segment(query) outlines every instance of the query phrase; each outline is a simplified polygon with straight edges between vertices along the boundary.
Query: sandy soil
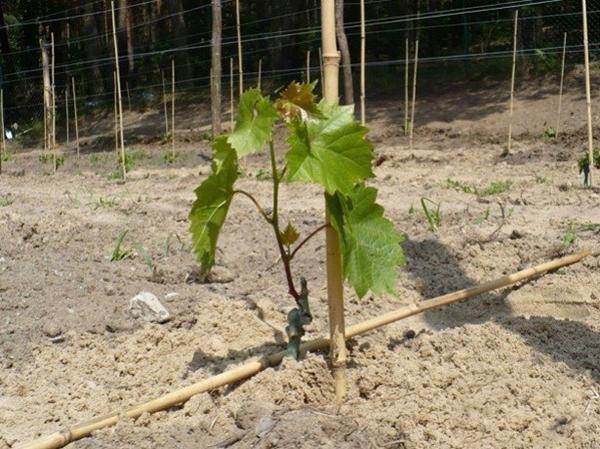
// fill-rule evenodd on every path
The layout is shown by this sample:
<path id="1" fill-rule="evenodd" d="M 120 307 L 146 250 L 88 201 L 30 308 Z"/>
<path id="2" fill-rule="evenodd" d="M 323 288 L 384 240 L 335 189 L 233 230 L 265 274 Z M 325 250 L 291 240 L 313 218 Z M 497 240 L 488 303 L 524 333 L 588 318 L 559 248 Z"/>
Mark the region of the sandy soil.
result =
<path id="1" fill-rule="evenodd" d="M 209 147 L 187 110 L 181 113 L 188 121 L 176 164 L 168 167 L 162 159 L 167 147 L 154 143 L 131 145 L 138 158 L 127 184 L 110 178 L 114 157 L 109 144 L 102 153 L 99 133 L 111 129 L 109 119 L 84 130 L 88 138 L 80 164 L 75 166 L 70 150 L 57 176 L 49 175 L 50 165 L 39 162 L 39 150 L 19 152 L 6 165 L 0 183 L 0 446 L 4 449 L 101 414 L 117 410 L 192 383 L 282 346 L 286 313 L 291 307 L 270 235 L 248 202 L 236 201 L 224 232 L 215 275 L 208 283 L 200 281 L 190 249 L 187 218 L 196 185 L 208 171 Z M 290 360 L 243 383 L 199 396 L 175 409 L 123 422 L 71 445 L 75 448 L 299 448 L 600 448 L 600 320 L 599 258 L 589 260 L 525 284 L 395 324 L 350 342 L 349 400 L 338 410 L 333 407 L 333 388 L 324 354 L 312 354 L 300 363 Z M 523 95 L 517 104 L 517 139 L 512 157 L 500 159 L 505 132 L 505 97 L 491 97 L 487 111 L 475 89 L 424 98 L 419 106 L 421 117 L 413 151 L 397 128 L 403 114 L 389 100 L 370 105 L 371 136 L 380 157 L 376 181 L 389 217 L 406 236 L 407 267 L 402 272 L 398 296 L 358 299 L 347 290 L 347 321 L 351 323 L 584 248 L 600 249 L 600 190 L 582 189 L 575 162 L 584 148 L 584 105 L 578 90 L 568 93 L 565 105 L 567 127 L 558 140 L 543 139 L 543 130 L 552 120 L 556 99 L 550 88 L 539 95 Z M 295 265 L 295 275 L 308 278 L 315 318 L 307 337 L 326 333 L 326 314 L 323 240 L 312 240 Z M 282 190 L 283 214 L 305 234 L 323 221 L 322 196 L 317 188 L 291 184 Z M 174 316 L 167 324 L 147 324 L 128 315 L 128 301 L 141 290 L 156 294 Z M 128 115 L 130 141 L 158 141 L 160 114 Z M 269 184 L 258 179 L 264 156 L 250 159 L 241 184 L 267 205 L 270 200 Z M 439 232 L 431 232 L 419 204 L 424 196 L 442 205 Z M 505 191 L 483 196 L 463 192 L 447 179 L 484 190 L 497 180 L 513 182 Z M 118 235 L 123 228 L 129 231 L 123 245 L 135 255 L 120 262 L 109 261 Z"/>

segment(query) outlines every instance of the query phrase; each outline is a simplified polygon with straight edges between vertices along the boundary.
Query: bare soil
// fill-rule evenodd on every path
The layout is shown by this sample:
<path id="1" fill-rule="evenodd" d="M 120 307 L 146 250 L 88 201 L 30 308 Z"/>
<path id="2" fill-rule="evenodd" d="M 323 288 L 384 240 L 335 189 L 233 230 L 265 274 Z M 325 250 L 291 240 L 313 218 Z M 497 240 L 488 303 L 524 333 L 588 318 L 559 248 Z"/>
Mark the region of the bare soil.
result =
<path id="1" fill-rule="evenodd" d="M 190 247 L 187 217 L 196 187 L 209 170 L 210 149 L 197 122 L 207 119 L 207 111 L 189 107 L 181 111 L 177 161 L 170 166 L 162 159 L 169 146 L 160 143 L 162 118 L 159 112 L 127 113 L 129 148 L 137 157 L 127 183 L 109 177 L 115 166 L 110 137 L 111 117 L 100 117 L 81 131 L 87 141 L 78 165 L 70 148 L 65 148 L 66 162 L 55 177 L 36 149 L 16 152 L 0 179 L 0 449 L 5 449 L 85 420 L 153 398 L 283 347 L 286 314 L 291 306 L 271 236 L 250 203 L 236 199 L 221 241 L 216 272 L 210 280 L 201 280 Z M 289 360 L 242 383 L 196 397 L 180 407 L 121 423 L 71 445 L 75 448 L 448 448 L 600 448 L 600 317 L 599 258 L 589 258 L 582 263 L 524 284 L 400 322 L 350 342 L 349 398 L 338 410 L 333 405 L 333 387 L 325 354 L 311 354 L 299 363 Z M 399 125 L 402 121 L 401 100 L 383 100 L 370 103 L 370 135 L 379 157 L 375 181 L 390 220 L 406 235 L 407 267 L 402 271 L 398 296 L 357 298 L 347 289 L 347 322 L 352 323 L 585 248 L 600 250 L 600 190 L 582 188 L 576 165 L 585 145 L 585 104 L 577 88 L 565 97 L 565 129 L 558 139 L 545 139 L 542 131 L 555 121 L 556 89 L 523 86 L 516 107 L 516 139 L 512 156 L 499 158 L 505 144 L 507 95 L 493 95 L 502 86 L 470 87 L 423 98 L 419 104 L 415 148 L 411 151 Z M 323 238 L 311 240 L 294 266 L 295 275 L 308 278 L 315 318 L 306 338 L 327 333 Z M 283 215 L 306 234 L 323 222 L 323 198 L 317 187 L 290 184 L 282 190 Z M 174 316 L 167 324 L 147 324 L 128 315 L 129 299 L 143 290 L 156 294 Z M 271 200 L 270 184 L 260 179 L 265 157 L 256 155 L 248 160 L 241 184 L 267 206 Z M 431 231 L 419 203 L 423 196 L 440 204 L 441 222 L 437 234 Z M 109 261 L 119 232 L 129 230 L 123 245 L 133 256 L 120 261 Z M 492 183 L 509 180 L 509 187 L 492 189 Z M 488 191 L 486 195 L 468 193 L 471 187 Z"/>

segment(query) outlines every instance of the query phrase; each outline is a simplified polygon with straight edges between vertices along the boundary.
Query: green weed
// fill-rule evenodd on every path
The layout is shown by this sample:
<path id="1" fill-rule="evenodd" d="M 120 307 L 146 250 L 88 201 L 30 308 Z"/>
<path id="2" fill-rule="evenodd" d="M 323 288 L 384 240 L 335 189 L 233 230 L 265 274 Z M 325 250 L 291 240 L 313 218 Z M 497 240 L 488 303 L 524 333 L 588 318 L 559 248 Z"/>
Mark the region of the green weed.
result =
<path id="1" fill-rule="evenodd" d="M 430 230 L 435 233 L 441 225 L 442 218 L 441 215 L 441 205 L 429 199 L 422 197 L 421 202 L 422 208 L 430 227 Z M 429 203 L 432 206 L 434 206 L 434 209 L 430 209 L 427 204 Z"/>
<path id="2" fill-rule="evenodd" d="M 128 229 L 124 229 L 117 238 L 114 250 L 112 251 L 111 261 L 119 261 L 123 260 L 132 256 L 132 251 L 128 249 L 123 249 L 123 244 L 124 240 L 128 233 Z"/>

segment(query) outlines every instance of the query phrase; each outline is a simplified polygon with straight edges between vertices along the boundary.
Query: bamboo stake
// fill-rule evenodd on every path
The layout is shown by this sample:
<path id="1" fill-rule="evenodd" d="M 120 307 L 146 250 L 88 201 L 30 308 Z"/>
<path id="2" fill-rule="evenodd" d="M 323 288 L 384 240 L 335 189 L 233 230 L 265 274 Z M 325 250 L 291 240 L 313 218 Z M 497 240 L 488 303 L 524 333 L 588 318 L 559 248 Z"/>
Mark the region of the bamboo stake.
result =
<path id="1" fill-rule="evenodd" d="M 127 172 L 126 172 L 125 155 L 123 116 L 121 86 L 120 73 L 119 58 L 117 37 L 114 4 L 114 0 L 111 0 L 111 10 L 113 33 L 114 50 L 116 69 L 116 80 L 118 101 L 119 119 L 119 126 L 120 142 L 121 156 L 122 174 L 124 181 L 126 178 Z"/>
<path id="2" fill-rule="evenodd" d="M 257 86 L 260 92 L 262 89 L 261 85 L 262 81 L 262 58 L 259 59 L 258 68 L 258 79 Z"/>
<path id="3" fill-rule="evenodd" d="M 234 79 L 233 77 L 234 73 L 234 69 L 233 58 L 230 58 L 230 127 L 232 131 L 234 128 Z"/>
<path id="4" fill-rule="evenodd" d="M 130 111 L 132 110 L 131 103 L 131 99 L 130 95 L 129 84 L 127 80 L 126 83 L 126 89 L 128 100 L 128 110 Z"/>
<path id="5" fill-rule="evenodd" d="M 44 121 L 44 156 L 46 156 L 48 151 L 48 139 L 47 118 L 47 109 L 45 101 L 44 102 Z"/>
<path id="6" fill-rule="evenodd" d="M 587 0 L 582 0 L 583 31 L 584 39 L 584 53 L 585 63 L 586 85 L 587 119 L 588 117 L 588 140 L 589 162 L 589 187 L 593 187 L 593 173 L 594 169 L 593 146 L 593 134 L 592 111 L 591 94 L 589 53 L 588 36 L 587 4 Z"/>
<path id="7" fill-rule="evenodd" d="M 237 39 L 238 53 L 239 75 L 239 94 L 241 99 L 243 92 L 243 62 L 242 45 L 241 36 L 240 13 L 240 0 L 236 0 L 235 4 L 236 8 L 236 17 Z"/>
<path id="8" fill-rule="evenodd" d="M 55 86 L 55 54 L 54 35 L 52 31 L 51 36 L 51 85 L 52 107 L 52 139 L 53 161 L 53 173 L 56 174 L 57 170 L 57 163 L 56 140 L 56 109 Z"/>
<path id="9" fill-rule="evenodd" d="M 165 124 L 165 137 L 168 138 L 169 134 L 169 130 L 168 109 L 168 105 L 166 93 L 166 85 L 165 81 L 164 72 L 161 70 L 162 85 L 163 95 L 164 110 Z"/>
<path id="10" fill-rule="evenodd" d="M 561 72 L 560 84 L 559 93 L 559 99 L 557 117 L 556 133 L 555 134 L 557 139 L 559 134 L 561 122 L 562 102 L 563 97 L 564 81 L 566 54 L 567 34 L 565 31 L 564 36 Z"/>
<path id="11" fill-rule="evenodd" d="M 327 285 L 329 312 L 330 338 L 332 342 L 330 350 L 330 356 L 335 384 L 336 398 L 337 402 L 341 403 L 346 395 L 346 374 L 347 352 L 345 342 L 345 330 L 342 263 L 339 240 L 337 233 L 332 227 L 328 225 L 326 232 L 327 261 Z M 340 55 L 337 48 L 336 33 L 335 0 L 321 0 L 321 17 L 324 76 L 324 99 L 331 103 L 337 103 L 339 99 L 339 75 Z M 329 213 L 326 218 L 329 224 Z"/>
<path id="12" fill-rule="evenodd" d="M 76 89 L 75 80 L 73 76 L 72 78 L 72 87 L 73 101 L 74 115 L 75 125 L 76 145 L 77 159 L 79 162 L 80 154 L 80 144 L 78 124 L 78 112 L 77 108 Z"/>
<path id="13" fill-rule="evenodd" d="M 311 68 L 310 63 L 310 58 L 311 52 L 309 49 L 306 53 L 306 82 L 309 84 L 311 80 L 310 72 Z"/>
<path id="14" fill-rule="evenodd" d="M 412 99 L 411 117 L 410 122 L 409 145 L 411 152 L 413 148 L 414 129 L 416 101 L 417 79 L 418 71 L 419 49 L 419 40 L 417 39 L 415 43 L 414 69 L 413 76 Z"/>
<path id="15" fill-rule="evenodd" d="M 511 86 L 510 98 L 509 115 L 509 123 L 508 140 L 507 147 L 506 151 L 502 153 L 503 158 L 507 156 L 511 153 L 512 145 L 512 126 L 514 107 L 514 91 L 515 87 L 516 67 L 517 44 L 518 34 L 518 10 L 515 11 L 514 26 L 513 53 L 512 67 Z"/>
<path id="16" fill-rule="evenodd" d="M 72 442 L 90 435 L 95 431 L 114 425 L 124 416 L 134 419 L 145 413 L 153 413 L 182 404 L 194 396 L 229 384 L 239 382 L 252 376 L 269 367 L 278 365 L 286 355 L 286 351 L 281 351 L 250 362 L 194 384 L 177 390 L 155 399 L 128 409 L 100 417 L 75 426 L 67 431 L 58 432 L 18 447 L 18 449 L 59 449 Z M 593 254 L 589 251 L 582 252 L 545 263 L 466 289 L 461 290 L 392 311 L 349 327 L 346 333 L 347 338 L 355 337 L 409 317 L 469 299 L 491 291 L 497 290 L 544 275 L 560 268 L 575 264 Z M 303 343 L 301 349 L 303 353 L 326 349 L 331 344 L 329 339 L 322 337 Z"/>
<path id="17" fill-rule="evenodd" d="M 4 89 L 0 88 L 0 117 L 2 138 L 0 152 L 0 175 L 2 172 L 2 160 L 4 155 L 6 155 L 6 140 L 5 136 L 4 113 L 4 99 L 3 90 Z"/>
<path id="18" fill-rule="evenodd" d="M 114 93 L 113 97 L 114 101 L 114 121 L 115 139 L 115 143 L 116 159 L 118 163 L 120 159 L 119 154 L 120 153 L 119 148 L 119 124 L 118 126 L 119 120 L 118 108 L 117 85 L 117 80 L 116 71 L 113 71 L 113 81 Z"/>
<path id="19" fill-rule="evenodd" d="M 365 126 L 366 120 L 366 72 L 365 68 L 366 60 L 366 33 L 365 0 L 360 0 L 360 19 L 361 23 L 360 27 L 361 41 L 361 50 L 360 73 L 360 87 L 361 91 L 360 95 L 361 107 L 361 124 Z"/>
<path id="20" fill-rule="evenodd" d="M 172 80 L 171 106 L 172 123 L 171 126 L 171 155 L 173 159 L 175 156 L 175 84 L 176 80 L 175 67 L 175 63 L 174 59 L 171 60 Z"/>
<path id="21" fill-rule="evenodd" d="M 65 88 L 65 100 L 66 120 L 66 139 L 67 145 L 70 145 L 70 140 L 69 113 L 69 87 Z"/>
<path id="22" fill-rule="evenodd" d="M 409 124 L 408 119 L 409 121 L 409 40 L 410 39 L 406 38 L 405 43 L 405 109 L 404 126 L 405 136 L 408 135 L 409 130 L 408 129 Z"/>
<path id="23" fill-rule="evenodd" d="M 321 90 L 323 93 L 324 85 L 324 72 L 323 63 L 322 50 L 320 46 L 319 48 L 319 58 L 320 72 Z"/>

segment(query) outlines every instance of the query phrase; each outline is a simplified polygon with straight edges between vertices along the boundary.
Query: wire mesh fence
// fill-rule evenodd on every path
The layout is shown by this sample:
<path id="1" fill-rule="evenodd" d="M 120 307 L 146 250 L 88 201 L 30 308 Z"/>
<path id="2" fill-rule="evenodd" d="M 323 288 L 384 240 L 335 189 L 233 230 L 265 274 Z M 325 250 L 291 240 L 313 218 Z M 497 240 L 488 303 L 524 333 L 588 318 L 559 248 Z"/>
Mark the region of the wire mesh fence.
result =
<path id="1" fill-rule="evenodd" d="M 405 9 L 390 0 L 367 0 L 367 65 L 368 89 L 375 93 L 402 92 L 397 83 L 398 77 L 404 72 L 406 39 L 413 46 L 416 39 L 420 41 L 420 78 L 425 82 L 447 82 L 510 77 L 515 10 L 519 11 L 518 30 L 518 77 L 559 74 L 565 33 L 567 37 L 566 53 L 568 70 L 583 61 L 582 15 L 580 2 L 565 0 L 515 0 L 511 1 L 467 0 L 454 1 L 442 9 L 439 2 L 427 1 L 407 2 Z M 2 83 L 6 100 L 6 124 L 18 123 L 21 130 L 30 131 L 31 140 L 41 136 L 43 109 L 43 88 L 40 45 L 48 45 L 47 36 L 52 27 L 61 25 L 56 46 L 56 79 L 57 113 L 60 117 L 65 109 L 66 91 L 75 79 L 81 113 L 102 109 L 112 110 L 114 94 L 113 81 L 114 59 L 107 1 L 90 2 L 82 14 L 78 9 L 50 15 L 26 25 L 7 22 L 13 51 L 3 54 Z M 177 61 L 177 91 L 179 96 L 206 95 L 210 79 L 210 3 L 194 5 L 176 15 L 168 11 L 163 16 L 142 20 L 132 27 L 137 39 L 129 53 L 125 47 L 120 59 L 125 98 L 130 98 L 135 107 L 159 105 L 162 93 L 161 73 L 169 71 L 171 57 Z M 258 15 L 242 20 L 242 41 L 246 86 L 256 85 L 261 59 L 263 87 L 274 89 L 290 79 L 303 79 L 306 73 L 305 52 L 311 50 L 312 79 L 318 79 L 320 70 L 318 58 L 320 42 L 318 2 L 308 2 L 305 10 L 262 17 Z M 224 1 L 223 84 L 229 84 L 228 58 L 234 58 L 237 67 L 235 25 L 232 2 Z M 346 1 L 346 26 L 356 83 L 358 79 L 359 31 L 359 1 Z M 600 55 L 600 0 L 587 0 L 592 62 Z M 206 26 L 182 33 L 173 17 Z M 165 43 L 151 35 L 161 29 L 172 37 Z M 96 34 L 86 33 L 86 17 L 95 20 Z M 125 46 L 125 28 L 117 28 L 121 48 Z M 130 2 L 132 8 L 145 8 L 153 2 Z M 77 38 L 69 35 L 77 29 Z"/>

